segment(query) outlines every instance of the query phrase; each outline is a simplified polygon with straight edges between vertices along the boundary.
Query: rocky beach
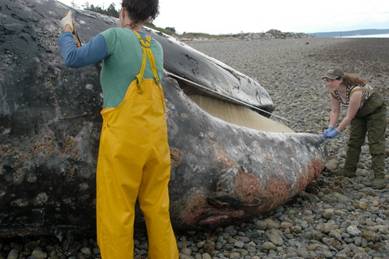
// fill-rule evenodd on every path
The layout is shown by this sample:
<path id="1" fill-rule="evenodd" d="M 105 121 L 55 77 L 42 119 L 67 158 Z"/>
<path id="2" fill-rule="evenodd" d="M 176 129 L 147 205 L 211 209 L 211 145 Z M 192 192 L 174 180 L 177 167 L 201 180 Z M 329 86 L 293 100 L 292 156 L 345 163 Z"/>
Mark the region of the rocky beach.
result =
<path id="1" fill-rule="evenodd" d="M 177 238 L 182 258 L 194 258 L 198 259 L 219 258 L 389 258 L 389 186 L 383 190 L 376 190 L 368 186 L 372 176 L 368 146 L 364 144 L 356 178 L 349 179 L 339 174 L 344 161 L 348 134 L 347 130 L 338 137 L 328 141 L 327 146 L 330 157 L 326 169 L 317 181 L 313 182 L 305 191 L 267 215 L 259 215 L 254 219 L 215 229 L 207 229 L 177 233 Z M 384 96 L 387 104 L 389 100 L 389 39 L 330 39 L 308 38 L 288 38 L 282 39 L 190 41 L 186 43 L 194 48 L 225 63 L 243 73 L 255 79 L 267 89 L 276 107 L 274 114 L 286 118 L 286 124 L 297 132 L 306 132 L 319 133 L 327 126 L 329 109 L 328 96 L 321 77 L 329 68 L 338 67 L 346 71 L 356 73 L 368 80 L 373 87 Z M 55 237 L 31 237 L 0 241 L 0 259 L 28 258 L 32 259 L 49 258 L 100 258 L 94 236 L 76 236 L 71 233 L 60 233 Z M 147 240 L 145 234 L 139 230 L 136 236 L 136 258 L 145 258 L 147 254 Z M 386 174 L 389 174 L 389 143 L 387 142 Z M 388 141 L 389 135 L 388 131 L 385 137 Z"/>

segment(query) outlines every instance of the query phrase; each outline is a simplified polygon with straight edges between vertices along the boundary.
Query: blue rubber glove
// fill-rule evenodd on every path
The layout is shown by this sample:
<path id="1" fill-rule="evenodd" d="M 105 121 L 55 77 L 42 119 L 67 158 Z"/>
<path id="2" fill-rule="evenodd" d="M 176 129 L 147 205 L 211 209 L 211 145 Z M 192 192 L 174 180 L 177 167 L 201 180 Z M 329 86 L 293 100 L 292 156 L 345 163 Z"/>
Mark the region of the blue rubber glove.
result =
<path id="1" fill-rule="evenodd" d="M 334 129 L 333 127 L 329 127 L 323 131 L 323 136 L 326 134 L 330 131 Z"/>
<path id="2" fill-rule="evenodd" d="M 331 129 L 323 134 L 324 137 L 327 138 L 332 138 L 336 137 L 339 133 L 339 131 L 338 131 L 334 128 Z"/>

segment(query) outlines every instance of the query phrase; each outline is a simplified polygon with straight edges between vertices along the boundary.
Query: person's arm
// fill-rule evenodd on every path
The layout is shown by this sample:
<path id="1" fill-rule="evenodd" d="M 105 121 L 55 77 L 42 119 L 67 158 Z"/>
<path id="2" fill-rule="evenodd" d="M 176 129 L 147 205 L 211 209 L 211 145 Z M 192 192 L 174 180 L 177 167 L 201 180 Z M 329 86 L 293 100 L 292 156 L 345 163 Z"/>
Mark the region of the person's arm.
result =
<path id="1" fill-rule="evenodd" d="M 344 130 L 351 122 L 354 118 L 358 111 L 359 110 L 362 98 L 363 91 L 361 90 L 357 90 L 359 91 L 353 91 L 351 94 L 349 104 L 345 118 L 342 120 L 337 128 L 337 131 L 340 132 Z"/>
<path id="2" fill-rule="evenodd" d="M 331 94 L 330 96 L 331 100 L 331 109 L 329 117 L 329 123 L 328 128 L 335 128 L 340 112 L 340 104 L 338 100 Z"/>
<path id="3" fill-rule="evenodd" d="M 64 33 L 62 33 L 59 39 L 59 45 L 61 54 L 64 60 L 65 66 L 76 68 L 89 65 L 98 63 L 104 59 L 108 56 L 108 48 L 106 43 L 104 37 L 100 34 L 93 38 L 86 44 L 79 48 L 77 46 L 74 40 L 71 32 L 69 32 L 70 28 L 66 28 Z"/>

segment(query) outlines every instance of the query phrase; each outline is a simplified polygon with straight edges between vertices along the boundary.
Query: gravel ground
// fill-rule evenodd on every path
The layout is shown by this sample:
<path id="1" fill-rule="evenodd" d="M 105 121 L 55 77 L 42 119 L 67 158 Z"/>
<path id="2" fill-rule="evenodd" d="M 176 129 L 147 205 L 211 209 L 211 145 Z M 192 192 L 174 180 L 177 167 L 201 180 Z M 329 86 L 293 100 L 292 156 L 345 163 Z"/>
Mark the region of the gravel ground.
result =
<path id="1" fill-rule="evenodd" d="M 248 221 L 213 230 L 193 231 L 176 234 L 182 258 L 196 258 L 200 259 L 213 258 L 389 258 L 389 189 L 376 190 L 364 185 L 371 180 L 370 159 L 367 145 L 364 146 L 356 177 L 350 180 L 337 174 L 344 161 L 348 131 L 328 143 L 330 158 L 326 171 L 302 193 L 287 203 L 270 213 Z M 357 73 L 371 82 L 385 97 L 388 104 L 389 92 L 389 39 L 288 39 L 284 40 L 226 41 L 189 42 L 189 45 L 217 59 L 258 80 L 269 92 L 276 106 L 275 114 L 285 117 L 290 121 L 287 125 L 299 132 L 321 132 L 327 125 L 329 107 L 327 94 L 320 77 L 328 68 L 337 67 Z M 3 240 L 0 244 L 0 259 L 5 258 L 99 258 L 94 237 L 78 237 L 68 233 L 58 239 L 51 237 L 33 237 L 10 240 Z M 145 235 L 139 232 L 136 237 L 136 258 L 146 258 L 147 244 Z M 389 160 L 387 155 L 386 171 L 388 174 Z"/>

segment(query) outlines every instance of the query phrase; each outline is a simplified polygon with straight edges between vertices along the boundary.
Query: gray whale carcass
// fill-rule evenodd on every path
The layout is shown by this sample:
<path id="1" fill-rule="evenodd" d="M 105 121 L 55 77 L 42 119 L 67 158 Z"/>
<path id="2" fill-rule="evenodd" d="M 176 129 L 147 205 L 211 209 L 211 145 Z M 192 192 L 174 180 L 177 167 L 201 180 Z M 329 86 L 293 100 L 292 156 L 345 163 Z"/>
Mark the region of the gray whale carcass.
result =
<path id="1" fill-rule="evenodd" d="M 0 236 L 53 233 L 62 229 L 72 229 L 81 231 L 94 229 L 95 205 L 95 168 L 101 122 L 99 111 L 102 103 L 98 79 L 98 68 L 92 66 L 77 70 L 65 68 L 59 55 L 56 42 L 60 31 L 58 21 L 65 13 L 67 7 L 53 0 L 2 0 L 0 6 L 0 121 Z M 320 144 L 321 136 L 312 134 L 260 131 L 230 123 L 212 115 L 198 105 L 189 97 L 191 93 L 210 96 L 262 111 L 271 111 L 273 107 L 271 100 L 265 89 L 255 81 L 225 65 L 163 35 L 156 33 L 165 51 L 165 66 L 169 75 L 163 81 L 166 99 L 172 162 L 170 189 L 172 222 L 176 229 L 182 229 L 223 224 L 254 216 L 277 207 L 301 191 L 320 173 L 324 166 L 325 150 Z M 88 38 L 113 25 L 115 19 L 84 11 L 76 14 L 80 36 Z"/>

